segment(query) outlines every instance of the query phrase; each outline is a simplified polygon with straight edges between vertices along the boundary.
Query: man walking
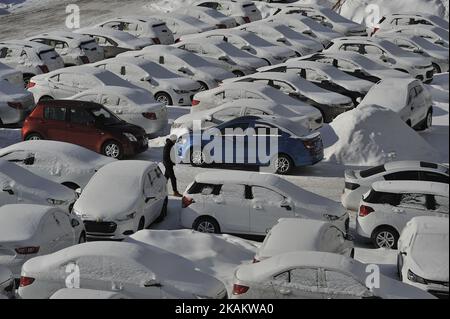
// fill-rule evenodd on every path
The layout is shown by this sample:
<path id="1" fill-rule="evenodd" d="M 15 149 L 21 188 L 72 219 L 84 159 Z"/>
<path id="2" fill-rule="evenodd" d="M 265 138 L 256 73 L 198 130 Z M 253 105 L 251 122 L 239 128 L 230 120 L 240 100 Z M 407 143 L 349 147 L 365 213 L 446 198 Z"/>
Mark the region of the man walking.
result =
<path id="1" fill-rule="evenodd" d="M 165 167 L 165 175 L 166 179 L 171 181 L 173 192 L 175 197 L 182 197 L 182 196 L 178 191 L 177 184 L 177 180 L 175 175 L 174 168 L 175 165 L 173 160 L 172 159 L 172 152 L 174 151 L 174 147 L 177 139 L 177 135 L 171 135 L 166 141 L 163 152 L 163 163 Z"/>

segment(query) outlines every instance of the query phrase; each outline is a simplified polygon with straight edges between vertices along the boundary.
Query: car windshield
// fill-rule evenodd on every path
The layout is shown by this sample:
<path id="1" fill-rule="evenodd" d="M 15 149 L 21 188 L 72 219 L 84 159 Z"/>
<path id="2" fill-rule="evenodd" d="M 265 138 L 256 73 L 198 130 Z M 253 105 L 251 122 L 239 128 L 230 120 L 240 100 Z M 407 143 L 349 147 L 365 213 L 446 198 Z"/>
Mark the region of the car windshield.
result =
<path id="1" fill-rule="evenodd" d="M 432 51 L 439 50 L 446 51 L 445 49 L 441 49 L 433 43 L 428 40 L 421 37 L 414 37 L 410 40 L 415 43 L 422 48 L 426 50 L 434 50 Z"/>
<path id="2" fill-rule="evenodd" d="M 273 45 L 267 41 L 263 39 L 252 33 L 249 33 L 242 36 L 242 38 L 243 40 L 248 42 L 250 45 L 260 47 L 272 47 Z"/>
<path id="3" fill-rule="evenodd" d="M 393 43 L 389 41 L 385 41 L 385 40 L 380 43 L 381 44 L 381 48 L 387 51 L 395 56 L 404 57 L 416 57 L 417 55 L 413 53 L 403 50 Z"/>
<path id="4" fill-rule="evenodd" d="M 152 62 L 149 61 L 148 63 L 140 65 L 141 68 L 151 76 L 160 79 L 165 79 L 178 78 L 178 76 L 177 75 L 156 63 Z"/>
<path id="5" fill-rule="evenodd" d="M 212 66 L 210 63 L 196 55 L 191 53 L 185 52 L 187 53 L 183 53 L 177 54 L 178 59 L 179 58 L 189 65 L 195 68 L 199 68 L 203 67 Z"/>
<path id="6" fill-rule="evenodd" d="M 360 65 L 364 68 L 368 70 L 385 69 L 389 69 L 382 65 L 364 56 L 359 54 L 358 55 L 354 54 L 356 55 L 352 56 L 352 60 L 354 63 L 358 63 Z"/>
<path id="7" fill-rule="evenodd" d="M 96 122 L 105 125 L 113 125 L 122 123 L 123 121 L 110 112 L 106 109 L 101 107 L 93 107 L 95 108 L 90 108 L 86 110 L 94 117 Z"/>
<path id="8" fill-rule="evenodd" d="M 223 42 L 218 44 L 215 46 L 227 54 L 231 55 L 229 56 L 240 57 L 248 57 L 249 55 L 245 53 L 246 52 L 238 49 L 238 48 L 231 44 L 227 42 Z"/>
<path id="9" fill-rule="evenodd" d="M 414 250 L 419 251 L 417 252 L 424 251 L 428 251 L 432 246 L 434 251 L 443 251 L 441 252 L 449 251 L 449 234 L 417 234 L 414 244 Z"/>
<path id="10" fill-rule="evenodd" d="M 351 21 L 350 21 L 344 17 L 338 14 L 332 10 L 327 8 L 322 10 L 321 9 L 322 14 L 326 15 L 326 16 L 330 21 L 338 23 L 355 23 Z"/>

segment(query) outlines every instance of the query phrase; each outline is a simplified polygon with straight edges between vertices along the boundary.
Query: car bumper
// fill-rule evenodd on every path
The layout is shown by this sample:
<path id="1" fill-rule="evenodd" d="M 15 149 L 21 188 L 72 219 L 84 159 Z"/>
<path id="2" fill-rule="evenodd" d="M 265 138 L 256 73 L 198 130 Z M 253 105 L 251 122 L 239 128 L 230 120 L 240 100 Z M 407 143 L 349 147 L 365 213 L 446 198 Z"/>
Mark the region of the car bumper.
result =
<path id="1" fill-rule="evenodd" d="M 176 106 L 191 106 L 194 95 L 199 92 L 195 91 L 197 92 L 191 92 L 182 94 L 174 93 L 170 94 L 172 95 L 173 104 Z"/>
<path id="2" fill-rule="evenodd" d="M 374 227 L 367 226 L 365 222 L 362 222 L 360 217 L 358 217 L 356 223 L 356 233 L 360 236 L 366 239 L 370 239 L 373 231 Z M 363 217 L 366 218 L 370 218 L 368 215 L 367 217 Z"/>
<path id="3" fill-rule="evenodd" d="M 133 234 L 136 230 L 135 221 L 133 220 L 122 222 L 95 221 L 91 220 L 83 220 L 86 229 L 87 237 L 92 240 L 123 240 L 128 236 Z"/>

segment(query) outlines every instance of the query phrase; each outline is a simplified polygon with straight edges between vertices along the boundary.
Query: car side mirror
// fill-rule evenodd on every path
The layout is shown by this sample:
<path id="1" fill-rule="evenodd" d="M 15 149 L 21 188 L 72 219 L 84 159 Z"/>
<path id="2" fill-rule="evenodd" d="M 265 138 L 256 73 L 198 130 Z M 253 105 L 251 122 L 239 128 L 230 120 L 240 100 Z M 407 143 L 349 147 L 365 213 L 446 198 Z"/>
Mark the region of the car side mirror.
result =
<path id="1" fill-rule="evenodd" d="M 71 222 L 71 226 L 74 228 L 78 227 L 79 225 L 80 227 L 80 222 L 78 220 L 74 219 L 72 219 Z"/>
<path id="2" fill-rule="evenodd" d="M 285 39 L 287 38 L 281 37 L 276 40 L 276 41 L 280 43 L 284 43 L 288 40 Z"/>
<path id="3" fill-rule="evenodd" d="M 141 81 L 144 82 L 150 81 L 152 78 L 150 76 L 146 76 L 142 78 Z"/>
<path id="4" fill-rule="evenodd" d="M 9 186 L 5 186 L 2 191 L 9 194 L 10 195 L 14 195 L 14 193 L 13 189 Z"/>

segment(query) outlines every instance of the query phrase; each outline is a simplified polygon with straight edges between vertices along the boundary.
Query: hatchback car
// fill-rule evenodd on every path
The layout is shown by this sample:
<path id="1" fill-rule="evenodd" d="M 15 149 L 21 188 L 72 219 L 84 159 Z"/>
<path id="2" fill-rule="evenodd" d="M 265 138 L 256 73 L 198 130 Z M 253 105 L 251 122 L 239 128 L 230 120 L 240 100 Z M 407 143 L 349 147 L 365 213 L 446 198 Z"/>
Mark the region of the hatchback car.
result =
<path id="1" fill-rule="evenodd" d="M 24 141 L 33 140 L 53 140 L 70 143 L 82 146 L 109 157 L 119 159 L 128 156 L 132 156 L 145 151 L 148 149 L 148 141 L 145 130 L 140 127 L 130 124 L 120 119 L 100 104 L 89 102 L 61 100 L 54 100 L 39 103 L 31 114 L 25 121 L 22 130 L 22 137 Z"/>

